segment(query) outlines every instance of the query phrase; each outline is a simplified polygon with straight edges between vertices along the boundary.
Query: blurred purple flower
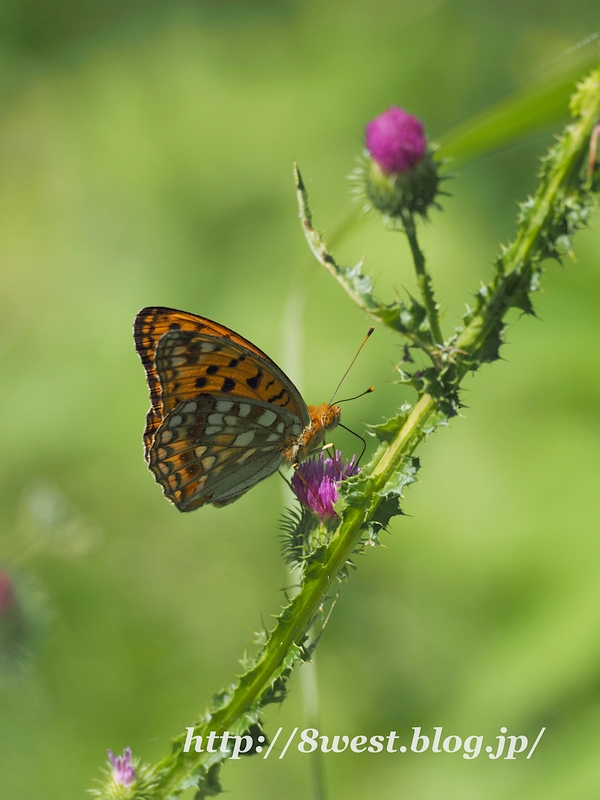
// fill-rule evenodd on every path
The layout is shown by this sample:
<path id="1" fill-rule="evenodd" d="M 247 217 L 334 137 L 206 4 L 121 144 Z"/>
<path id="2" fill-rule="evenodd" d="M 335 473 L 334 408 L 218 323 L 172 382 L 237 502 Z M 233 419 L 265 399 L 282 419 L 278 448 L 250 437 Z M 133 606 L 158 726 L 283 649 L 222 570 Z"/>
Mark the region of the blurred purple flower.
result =
<path id="1" fill-rule="evenodd" d="M 14 593 L 13 581 L 8 571 L 0 570 L 0 616 L 5 614 L 12 606 L 15 598 Z"/>
<path id="2" fill-rule="evenodd" d="M 311 459 L 299 465 L 291 480 L 292 488 L 301 504 L 307 508 L 322 520 L 329 520 L 337 516 L 333 507 L 338 498 L 338 489 L 340 482 L 346 478 L 358 473 L 359 469 L 355 464 L 355 456 L 344 464 L 342 453 L 336 450 L 333 457 L 326 457 L 323 451 L 317 458 Z"/>
<path id="3" fill-rule="evenodd" d="M 123 756 L 116 756 L 109 748 L 108 753 L 108 757 L 112 767 L 112 778 L 116 784 L 120 784 L 127 788 L 135 782 L 136 776 L 134 768 L 132 764 L 132 753 L 131 748 L 126 747 L 123 752 Z"/>
<path id="4" fill-rule="evenodd" d="M 393 106 L 366 125 L 366 146 L 372 158 L 381 168 L 386 173 L 403 173 L 420 162 L 426 153 L 427 143 L 422 122 L 399 107 Z"/>

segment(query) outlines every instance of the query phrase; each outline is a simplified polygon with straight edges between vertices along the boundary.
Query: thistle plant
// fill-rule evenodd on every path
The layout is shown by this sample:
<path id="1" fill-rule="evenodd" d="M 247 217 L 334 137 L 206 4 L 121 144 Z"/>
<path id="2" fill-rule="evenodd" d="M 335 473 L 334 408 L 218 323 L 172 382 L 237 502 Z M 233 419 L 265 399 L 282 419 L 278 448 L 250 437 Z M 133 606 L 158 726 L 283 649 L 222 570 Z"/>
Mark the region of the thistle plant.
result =
<path id="1" fill-rule="evenodd" d="M 339 454 L 324 455 L 297 470 L 292 482 L 301 505 L 285 517 L 287 557 L 301 566 L 301 588 L 279 615 L 272 630 L 259 643 L 256 655 L 244 663 L 244 671 L 237 681 L 214 698 L 209 710 L 185 733 L 172 740 L 171 752 L 156 765 L 134 766 L 127 751 L 116 771 L 128 780 L 116 780 L 114 755 L 108 777 L 96 794 L 104 798 L 174 798 L 190 787 L 197 788 L 197 800 L 220 793 L 219 767 L 231 754 L 231 747 L 183 747 L 192 733 L 199 741 L 225 742 L 237 735 L 268 736 L 262 729 L 262 709 L 285 698 L 287 682 L 295 666 L 311 657 L 330 611 L 330 603 L 347 577 L 354 554 L 378 543 L 380 533 L 400 511 L 404 488 L 415 481 L 420 462 L 415 453 L 420 444 L 459 411 L 464 376 L 499 358 L 509 310 L 534 314 L 532 295 L 538 289 L 546 261 L 571 253 L 573 235 L 589 221 L 600 185 L 595 146 L 600 102 L 600 72 L 595 71 L 579 84 L 570 104 L 572 120 L 542 161 L 537 192 L 520 205 L 515 238 L 495 257 L 492 279 L 476 292 L 474 306 L 467 309 L 457 329 L 442 331 L 432 280 L 418 241 L 417 222 L 438 202 L 441 165 L 435 161 L 435 149 L 425 141 L 422 123 L 399 109 L 390 109 L 367 126 L 366 149 L 354 179 L 360 183 L 360 195 L 373 212 L 382 215 L 388 228 L 406 235 L 414 263 L 420 296 L 381 301 L 361 264 L 351 267 L 338 264 L 312 222 L 306 189 L 298 168 L 295 177 L 300 216 L 306 240 L 315 257 L 368 317 L 396 332 L 402 345 L 422 352 L 425 365 L 408 372 L 409 358 L 399 369 L 399 380 L 414 389 L 415 403 L 392 410 L 386 421 L 368 427 L 378 444 L 370 461 L 356 471 L 354 462 L 344 464 Z"/>

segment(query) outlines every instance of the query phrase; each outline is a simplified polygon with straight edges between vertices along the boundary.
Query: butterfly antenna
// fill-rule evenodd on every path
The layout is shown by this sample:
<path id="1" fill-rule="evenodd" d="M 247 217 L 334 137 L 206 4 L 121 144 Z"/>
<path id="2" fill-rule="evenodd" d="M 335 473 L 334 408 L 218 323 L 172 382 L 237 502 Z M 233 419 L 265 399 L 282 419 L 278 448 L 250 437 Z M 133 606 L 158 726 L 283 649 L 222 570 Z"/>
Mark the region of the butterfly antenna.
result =
<path id="1" fill-rule="evenodd" d="M 338 405 L 343 402 L 346 402 L 354 400 L 359 398 L 374 391 L 375 391 L 375 387 L 371 387 L 366 390 L 358 395 L 355 396 L 350 398 L 346 398 L 337 402 Z"/>
<path id="2" fill-rule="evenodd" d="M 357 358 L 368 339 L 374 331 L 374 326 L 372 326 L 367 333 L 363 341 L 350 364 L 338 384 L 335 390 L 329 403 L 331 405 L 342 383 L 346 377 L 348 373 L 354 364 Z"/>
<path id="3" fill-rule="evenodd" d="M 341 423 L 338 423 L 338 426 L 344 429 L 362 441 L 363 447 L 360 455 L 354 467 L 354 473 L 355 475 L 357 470 L 360 462 L 365 452 L 367 445 L 366 441 L 364 438 L 354 431 Z"/>

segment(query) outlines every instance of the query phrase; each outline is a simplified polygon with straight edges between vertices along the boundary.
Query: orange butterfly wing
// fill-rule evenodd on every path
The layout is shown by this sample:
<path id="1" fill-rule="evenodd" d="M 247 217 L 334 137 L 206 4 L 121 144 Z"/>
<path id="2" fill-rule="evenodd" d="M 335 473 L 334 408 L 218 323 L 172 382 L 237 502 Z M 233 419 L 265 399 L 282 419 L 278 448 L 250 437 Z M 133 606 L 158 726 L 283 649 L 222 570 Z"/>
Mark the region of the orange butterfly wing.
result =
<path id="1" fill-rule="evenodd" d="M 308 410 L 299 392 L 290 380 L 265 353 L 243 337 L 226 327 L 204 317 L 164 307 L 148 307 L 139 311 L 134 324 L 134 338 L 137 351 L 144 366 L 150 393 L 151 406 L 147 416 L 144 434 L 145 454 L 148 461 L 156 433 L 165 418 L 179 403 L 193 399 L 201 394 L 215 397 L 230 396 L 246 397 L 282 407 L 296 415 L 305 427 L 311 422 Z"/>
<path id="2" fill-rule="evenodd" d="M 192 400 L 178 404 L 166 417 L 156 433 L 149 460 L 149 466 L 165 495 L 181 511 L 190 511 L 207 503 L 220 507 L 235 501 L 253 486 L 281 467 L 287 442 L 298 438 L 302 431 L 302 422 L 297 416 L 283 407 L 249 398 L 216 396 L 201 394 Z"/>

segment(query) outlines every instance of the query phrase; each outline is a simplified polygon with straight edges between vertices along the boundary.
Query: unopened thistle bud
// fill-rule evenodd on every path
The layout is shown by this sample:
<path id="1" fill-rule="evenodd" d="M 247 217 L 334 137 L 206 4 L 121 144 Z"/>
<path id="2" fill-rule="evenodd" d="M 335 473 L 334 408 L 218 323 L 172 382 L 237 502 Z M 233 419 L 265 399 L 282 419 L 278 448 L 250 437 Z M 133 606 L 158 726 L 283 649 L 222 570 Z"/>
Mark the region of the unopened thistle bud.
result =
<path id="1" fill-rule="evenodd" d="M 428 207 L 434 203 L 439 184 L 438 167 L 428 146 L 423 124 L 420 120 L 398 107 L 391 107 L 366 125 L 365 145 L 366 149 L 359 168 L 353 176 L 359 184 L 358 189 L 366 208 L 374 208 L 390 218 L 401 217 L 404 211 L 426 215 Z"/>

